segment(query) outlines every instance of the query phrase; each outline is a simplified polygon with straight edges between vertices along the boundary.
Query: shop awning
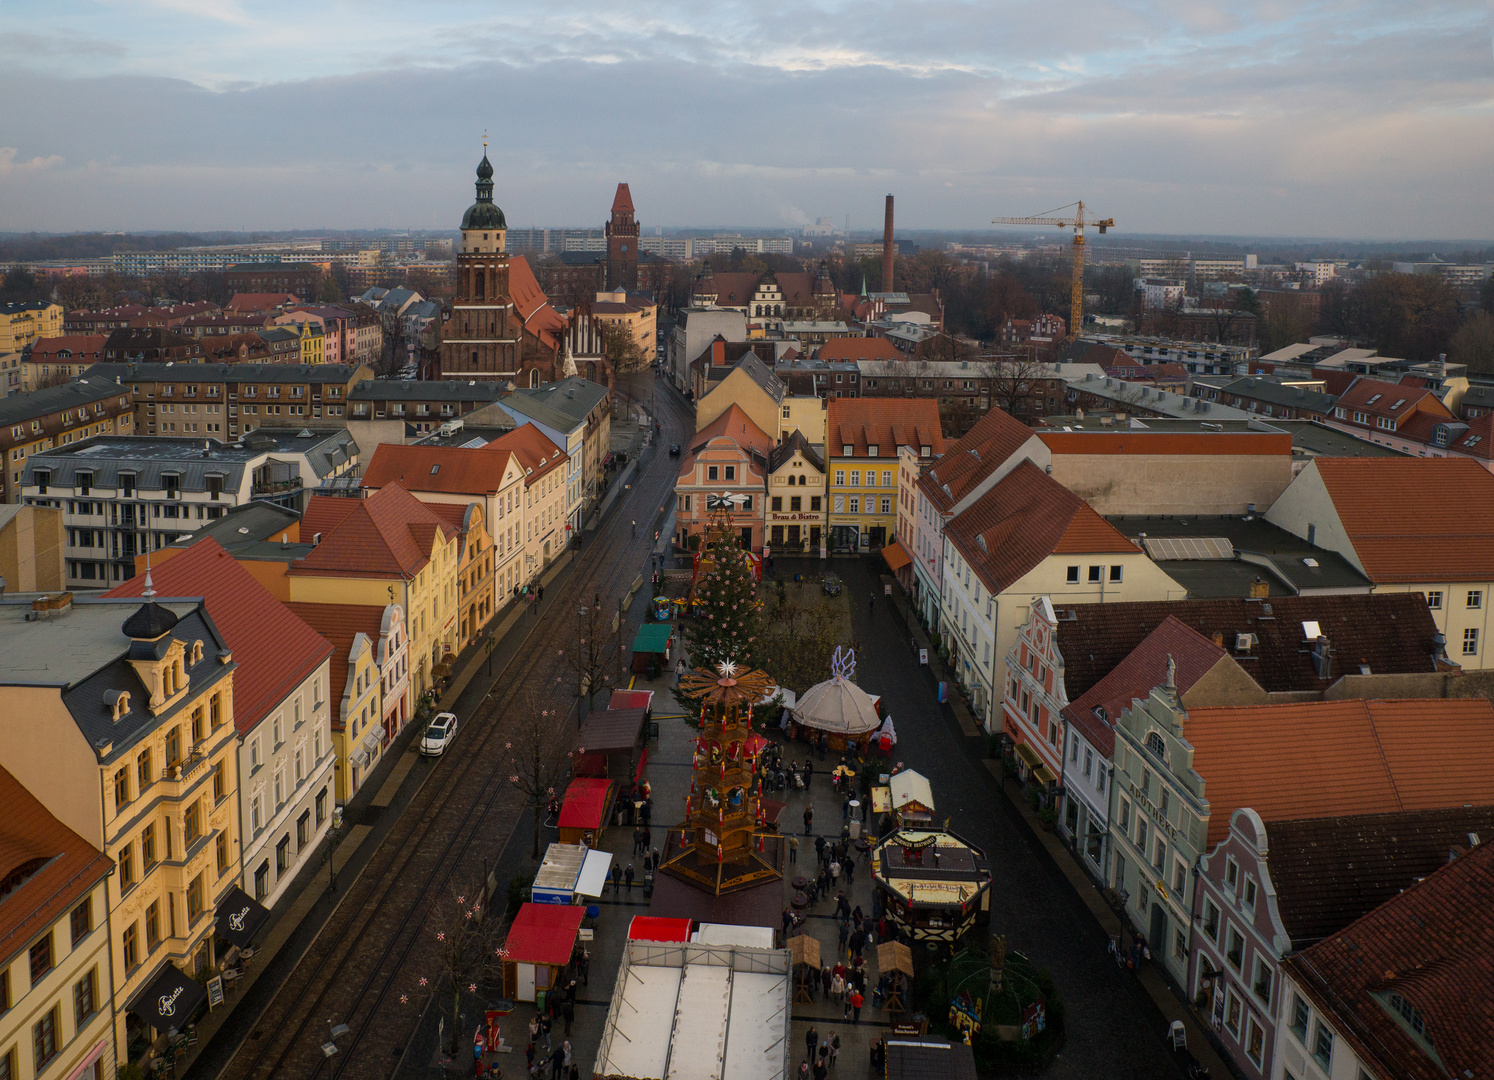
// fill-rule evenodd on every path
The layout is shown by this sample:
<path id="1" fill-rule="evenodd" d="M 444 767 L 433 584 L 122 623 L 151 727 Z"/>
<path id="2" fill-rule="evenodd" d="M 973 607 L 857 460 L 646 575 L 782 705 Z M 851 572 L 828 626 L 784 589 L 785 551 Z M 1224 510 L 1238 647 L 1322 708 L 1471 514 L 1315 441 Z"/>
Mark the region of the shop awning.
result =
<path id="1" fill-rule="evenodd" d="M 242 948 L 248 945 L 257 931 L 261 928 L 270 915 L 268 909 L 245 893 L 241 888 L 234 886 L 217 906 L 216 923 L 216 933 L 235 946 Z"/>
<path id="2" fill-rule="evenodd" d="M 1017 743 L 1014 749 L 1017 756 L 1033 770 L 1044 767 L 1042 760 L 1028 743 Z"/>
<path id="3" fill-rule="evenodd" d="M 637 709 L 648 710 L 651 706 L 653 695 L 653 690 L 647 690 L 616 688 L 611 693 L 608 706 L 608 710 Z"/>
<path id="4" fill-rule="evenodd" d="M 504 960 L 508 962 L 560 966 L 569 962 L 585 909 L 579 906 L 524 903 L 511 926 L 505 947 Z"/>
<path id="5" fill-rule="evenodd" d="M 602 827 L 611 781 L 598 778 L 577 778 L 572 781 L 566 790 L 557 827 L 593 829 Z"/>
<path id="6" fill-rule="evenodd" d="M 1045 765 L 1042 765 L 1035 769 L 1033 774 L 1035 779 L 1040 783 L 1046 785 L 1056 784 L 1058 779 L 1056 775 Z"/>
<path id="7" fill-rule="evenodd" d="M 652 916 L 635 916 L 631 921 L 628 934 L 628 940 L 668 942 L 689 942 L 693 920 L 686 918 L 672 918 Z"/>
<path id="8" fill-rule="evenodd" d="M 608 875 L 613 857 L 612 853 L 594 849 L 587 851 L 581 870 L 576 880 L 574 892 L 580 895 L 594 897 L 601 896 L 608 879 Z"/>
<path id="9" fill-rule="evenodd" d="M 666 652 L 671 636 L 671 626 L 666 623 L 654 623 L 641 626 L 636 635 L 632 647 L 633 653 L 643 653 L 662 654 Z"/>
<path id="10" fill-rule="evenodd" d="M 150 1026 L 161 1031 L 185 1028 L 188 1021 L 207 1000 L 207 992 L 204 987 L 188 977 L 168 961 L 136 996 L 128 1007 L 128 1011 Z"/>
<path id="11" fill-rule="evenodd" d="M 910 564 L 912 560 L 899 541 L 894 541 L 880 549 L 888 568 L 895 572 Z"/>

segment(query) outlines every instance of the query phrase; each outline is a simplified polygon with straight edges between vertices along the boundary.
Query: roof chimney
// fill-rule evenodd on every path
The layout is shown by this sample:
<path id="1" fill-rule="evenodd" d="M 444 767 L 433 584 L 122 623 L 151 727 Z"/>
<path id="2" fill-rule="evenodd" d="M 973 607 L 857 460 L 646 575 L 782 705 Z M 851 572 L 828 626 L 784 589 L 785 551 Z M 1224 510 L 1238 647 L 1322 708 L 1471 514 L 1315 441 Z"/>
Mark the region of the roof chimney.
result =
<path id="1" fill-rule="evenodd" d="M 884 228 L 882 282 L 881 291 L 885 293 L 893 292 L 894 286 L 894 197 L 889 193 L 886 197 Z"/>

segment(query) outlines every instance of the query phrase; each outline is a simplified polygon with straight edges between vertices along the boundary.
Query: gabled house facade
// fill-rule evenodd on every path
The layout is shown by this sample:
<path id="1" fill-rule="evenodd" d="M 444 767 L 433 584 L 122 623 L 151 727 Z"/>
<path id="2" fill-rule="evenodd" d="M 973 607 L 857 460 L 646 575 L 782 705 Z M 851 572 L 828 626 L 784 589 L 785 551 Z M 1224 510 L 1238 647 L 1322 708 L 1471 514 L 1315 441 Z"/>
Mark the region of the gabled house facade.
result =
<path id="1" fill-rule="evenodd" d="M 684 452 L 676 482 L 676 502 L 677 544 L 686 550 L 701 544 L 712 513 L 712 502 L 730 498 L 732 525 L 739 533 L 744 549 L 759 552 L 763 545 L 765 518 L 764 506 L 770 455 L 775 441 L 738 406 L 732 405 L 707 427 L 697 432 Z"/>
<path id="2" fill-rule="evenodd" d="M 819 555 L 824 558 L 828 515 L 825 504 L 825 479 L 823 458 L 799 431 L 795 430 L 769 452 L 766 519 L 767 545 L 773 553 Z"/>

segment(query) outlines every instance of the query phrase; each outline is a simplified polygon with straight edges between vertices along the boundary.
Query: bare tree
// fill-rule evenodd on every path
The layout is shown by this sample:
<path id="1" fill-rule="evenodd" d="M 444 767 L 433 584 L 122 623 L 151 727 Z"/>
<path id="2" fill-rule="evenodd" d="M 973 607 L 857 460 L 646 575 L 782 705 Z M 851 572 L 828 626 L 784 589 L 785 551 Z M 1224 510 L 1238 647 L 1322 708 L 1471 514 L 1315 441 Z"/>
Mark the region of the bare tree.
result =
<path id="1" fill-rule="evenodd" d="M 636 373 L 647 368 L 649 358 L 643 347 L 625 327 L 616 322 L 593 319 L 599 330 L 605 354 L 613 369 L 617 386 L 623 391 L 625 413 L 633 398 L 633 384 Z"/>
<path id="2" fill-rule="evenodd" d="M 620 645 L 620 624 L 614 621 L 614 612 L 603 605 L 598 594 L 592 602 L 578 610 L 578 633 L 574 647 L 568 651 L 563 650 L 562 655 L 568 667 L 577 675 L 578 697 L 585 697 L 588 706 L 592 705 L 596 694 L 617 677 L 621 654 Z"/>
<path id="3" fill-rule="evenodd" d="M 538 860 L 540 856 L 540 836 L 547 804 L 555 797 L 567 773 L 566 752 L 569 748 L 561 712 L 553 707 L 541 708 L 537 697 L 531 693 L 523 695 L 518 704 L 519 718 L 514 722 L 514 737 L 504 745 L 510 757 L 510 783 L 519 790 L 535 817 L 531 858 Z"/>
<path id="4" fill-rule="evenodd" d="M 915 358 L 926 361 L 950 362 L 973 359 L 978 353 L 979 348 L 976 342 L 948 333 L 940 332 L 919 342 L 914 351 Z"/>
<path id="5" fill-rule="evenodd" d="M 778 685 L 801 693 L 827 676 L 834 647 L 845 642 L 840 640 L 841 620 L 837 608 L 817 602 L 801 603 L 798 599 L 783 595 L 768 597 L 754 656 L 754 664 L 772 675 Z"/>
<path id="6" fill-rule="evenodd" d="M 993 405 L 1012 415 L 1025 414 L 1031 411 L 1033 398 L 1041 399 L 1041 383 L 1047 376 L 1045 365 L 1035 360 L 1029 353 L 992 356 L 983 359 L 979 367 L 980 373 L 989 386 Z"/>
<path id="7" fill-rule="evenodd" d="M 431 991 L 436 992 L 449 985 L 451 993 L 450 1053 L 455 1056 L 460 1050 L 462 1032 L 458 1030 L 462 993 L 477 994 L 480 988 L 501 978 L 504 928 L 501 910 L 494 912 L 486 897 L 486 882 L 474 882 L 434 901 L 429 914 L 427 932 L 434 936 L 436 977 Z"/>

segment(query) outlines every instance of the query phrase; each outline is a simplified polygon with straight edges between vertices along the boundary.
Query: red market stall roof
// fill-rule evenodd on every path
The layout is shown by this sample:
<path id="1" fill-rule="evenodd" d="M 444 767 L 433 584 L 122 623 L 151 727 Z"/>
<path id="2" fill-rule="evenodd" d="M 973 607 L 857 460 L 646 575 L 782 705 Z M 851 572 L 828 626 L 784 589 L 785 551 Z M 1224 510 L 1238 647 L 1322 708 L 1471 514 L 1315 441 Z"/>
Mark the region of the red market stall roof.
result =
<path id="1" fill-rule="evenodd" d="M 689 942 L 692 930 L 692 920 L 685 918 L 671 918 L 651 916 L 635 916 L 631 921 L 627 940 L 659 941 L 664 942 Z"/>
<path id="2" fill-rule="evenodd" d="M 560 966 L 569 962 L 585 910 L 583 906 L 569 905 L 524 903 L 510 928 L 505 948 L 505 962 Z"/>
<path id="3" fill-rule="evenodd" d="M 608 706 L 609 710 L 632 709 L 650 709 L 653 695 L 653 690 L 640 690 L 619 688 L 612 691 Z"/>
<path id="4" fill-rule="evenodd" d="M 578 778 L 572 780 L 566 791 L 558 822 L 560 828 L 596 829 L 601 827 L 612 781 L 600 778 Z"/>

